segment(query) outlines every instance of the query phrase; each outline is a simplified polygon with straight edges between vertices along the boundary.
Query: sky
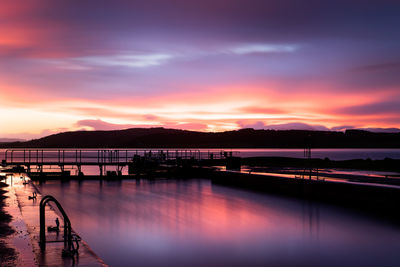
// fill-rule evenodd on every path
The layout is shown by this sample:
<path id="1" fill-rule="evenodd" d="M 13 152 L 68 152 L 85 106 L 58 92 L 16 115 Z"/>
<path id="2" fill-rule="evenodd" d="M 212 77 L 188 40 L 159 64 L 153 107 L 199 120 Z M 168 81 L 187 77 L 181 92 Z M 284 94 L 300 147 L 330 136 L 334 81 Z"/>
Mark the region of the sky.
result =
<path id="1" fill-rule="evenodd" d="M 339 130 L 354 128 L 400 128 L 400 0 L 338 0 L 334 1 L 244 0 L 107 1 L 101 0 L 59 1 L 36 1 L 2 0 L 0 4 L 0 137 L 31 139 L 63 131 L 120 129 L 136 127 L 161 127 L 203 131 L 223 131 L 251 127 L 257 129 L 294 129 Z"/>

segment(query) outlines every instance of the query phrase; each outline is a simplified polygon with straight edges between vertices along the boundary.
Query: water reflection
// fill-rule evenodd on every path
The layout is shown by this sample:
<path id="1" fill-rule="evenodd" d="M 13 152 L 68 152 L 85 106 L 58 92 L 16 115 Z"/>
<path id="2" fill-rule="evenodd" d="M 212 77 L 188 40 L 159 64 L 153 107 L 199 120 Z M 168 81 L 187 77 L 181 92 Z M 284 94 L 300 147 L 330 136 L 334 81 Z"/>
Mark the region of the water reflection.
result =
<path id="1" fill-rule="evenodd" d="M 102 181 L 73 181 L 66 183 L 51 181 L 39 185 L 43 194 L 52 194 L 60 201 L 70 217 L 73 227 L 106 262 L 112 266 L 144 265 L 148 266 L 205 265 L 236 265 L 305 266 L 321 265 L 328 266 L 348 265 L 379 266 L 383 261 L 386 266 L 398 266 L 400 259 L 397 252 L 400 248 L 400 231 L 385 224 L 351 214 L 343 210 L 307 201 L 283 198 L 212 185 L 209 181 L 203 180 L 177 181 L 166 180 L 156 181 L 145 181 L 125 180 L 120 182 Z"/>

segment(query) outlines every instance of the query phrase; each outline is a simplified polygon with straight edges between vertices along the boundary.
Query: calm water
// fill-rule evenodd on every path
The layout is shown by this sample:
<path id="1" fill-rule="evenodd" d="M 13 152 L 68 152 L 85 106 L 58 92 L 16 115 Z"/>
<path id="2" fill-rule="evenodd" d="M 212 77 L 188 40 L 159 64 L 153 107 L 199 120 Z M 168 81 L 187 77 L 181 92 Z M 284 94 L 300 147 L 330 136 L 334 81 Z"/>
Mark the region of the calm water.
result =
<path id="1" fill-rule="evenodd" d="M 272 196 L 214 185 L 208 180 L 193 180 L 185 181 L 163 180 L 153 182 L 145 181 L 124 180 L 120 182 L 92 181 L 62 183 L 57 180 L 38 185 L 43 194 L 53 194 L 62 204 L 71 219 L 73 228 L 86 240 L 95 252 L 111 266 L 183 266 L 213 266 L 217 265 L 234 266 L 400 266 L 400 229 L 372 219 L 353 214 L 346 210 L 310 202 Z"/>
<path id="2" fill-rule="evenodd" d="M 400 159 L 400 149 L 312 149 L 312 157 L 317 158 L 325 158 L 327 157 L 333 160 L 363 159 L 383 159 L 385 158 Z M 293 157 L 302 158 L 304 157 L 304 153 L 303 149 L 232 149 L 228 148 L 224 150 L 239 152 L 237 155 L 243 157 L 256 157 L 260 156 L 277 157 Z M 199 149 L 206 154 L 208 152 L 220 152 L 222 149 Z M 0 149 L 0 160 L 4 159 L 4 155 L 5 149 Z"/>
<path id="3" fill-rule="evenodd" d="M 333 160 L 365 159 L 369 158 L 375 160 L 389 158 L 396 159 L 400 159 L 400 149 L 312 149 L 312 158 L 325 158 L 327 157 Z M 304 153 L 303 149 L 234 149 L 232 150 L 240 152 L 240 156 L 245 157 L 267 156 L 270 157 L 293 157 L 302 158 L 304 157 Z"/>

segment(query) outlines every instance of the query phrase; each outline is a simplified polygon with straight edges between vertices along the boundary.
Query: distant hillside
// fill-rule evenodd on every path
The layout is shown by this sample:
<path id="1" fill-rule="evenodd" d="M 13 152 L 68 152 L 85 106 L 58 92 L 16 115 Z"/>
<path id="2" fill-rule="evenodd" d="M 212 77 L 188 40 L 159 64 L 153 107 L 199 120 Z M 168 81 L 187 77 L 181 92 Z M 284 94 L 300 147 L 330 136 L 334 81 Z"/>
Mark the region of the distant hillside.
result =
<path id="1" fill-rule="evenodd" d="M 307 142 L 314 148 L 400 148 L 400 133 L 376 133 L 358 130 L 347 130 L 346 132 L 322 131 L 284 130 L 279 131 L 271 130 L 263 130 L 245 129 L 234 131 L 211 133 L 159 128 L 132 128 L 134 129 L 107 131 L 82 131 L 61 133 L 34 140 L 23 142 L 17 142 L 6 144 L 0 144 L 0 147 L 55 148 L 59 147 L 70 148 L 189 148 L 222 148 L 226 147 L 237 148 L 303 148 Z"/>
<path id="2" fill-rule="evenodd" d="M 0 138 L 0 143 L 6 143 L 17 142 L 21 142 L 26 140 L 14 138 Z"/>

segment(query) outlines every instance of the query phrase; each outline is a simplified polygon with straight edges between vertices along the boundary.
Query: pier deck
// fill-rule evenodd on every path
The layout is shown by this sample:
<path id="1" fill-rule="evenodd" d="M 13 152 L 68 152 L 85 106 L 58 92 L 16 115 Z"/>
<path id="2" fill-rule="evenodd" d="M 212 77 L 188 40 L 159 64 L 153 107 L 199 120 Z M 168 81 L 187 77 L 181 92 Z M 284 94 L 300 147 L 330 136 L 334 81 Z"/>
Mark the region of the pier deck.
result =
<path id="1" fill-rule="evenodd" d="M 207 151 L 195 149 L 7 149 L 4 154 L 4 160 L 2 160 L 3 167 L 20 166 L 26 168 L 28 172 L 35 170 L 42 173 L 44 168 L 49 168 L 54 170 L 54 166 L 63 172 L 69 166 L 76 167 L 80 174 L 82 166 L 99 166 L 101 175 L 103 174 L 103 168 L 107 166 L 117 166 L 117 173 L 125 166 L 136 167 L 135 163 L 146 164 L 155 162 L 158 164 L 176 164 L 180 162 L 190 161 L 193 164 L 198 164 L 204 160 L 212 160 L 223 159 L 239 154 L 231 151 Z"/>

